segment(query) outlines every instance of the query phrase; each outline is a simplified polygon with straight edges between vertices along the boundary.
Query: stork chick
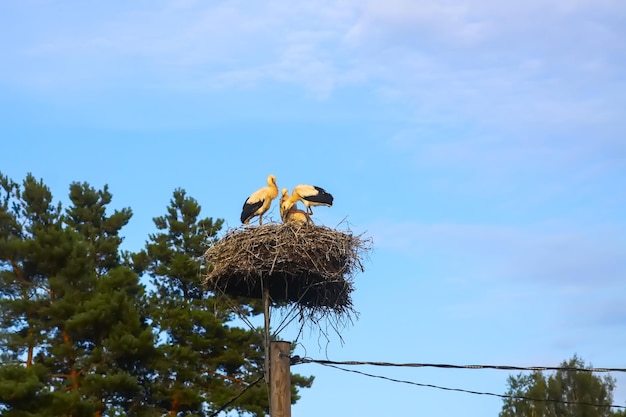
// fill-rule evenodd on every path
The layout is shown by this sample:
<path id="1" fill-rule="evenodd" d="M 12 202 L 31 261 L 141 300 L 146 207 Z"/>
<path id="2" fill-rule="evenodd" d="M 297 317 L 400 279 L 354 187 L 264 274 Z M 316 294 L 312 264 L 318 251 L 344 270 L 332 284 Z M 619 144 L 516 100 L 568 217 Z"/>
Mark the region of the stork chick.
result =
<path id="1" fill-rule="evenodd" d="M 262 220 L 263 214 L 269 210 L 272 200 L 278 196 L 278 188 L 276 182 L 276 177 L 271 173 L 267 178 L 267 182 L 268 186 L 260 188 L 249 196 L 244 203 L 240 219 L 243 224 L 249 224 L 251 219 L 257 216 L 259 217 L 259 225 L 262 225 Z"/>
<path id="2" fill-rule="evenodd" d="M 287 206 L 287 201 L 289 198 L 288 189 L 286 188 L 282 188 L 281 192 L 280 205 L 279 207 L 280 211 L 280 215 L 283 222 L 287 222 L 287 218 L 286 217 L 287 213 L 293 206 L 294 205 Z"/>
<path id="3" fill-rule="evenodd" d="M 309 214 L 302 210 L 292 208 L 287 212 L 286 221 L 287 222 L 294 222 L 305 223 L 311 225 L 313 224 L 313 222 L 309 215 Z"/>

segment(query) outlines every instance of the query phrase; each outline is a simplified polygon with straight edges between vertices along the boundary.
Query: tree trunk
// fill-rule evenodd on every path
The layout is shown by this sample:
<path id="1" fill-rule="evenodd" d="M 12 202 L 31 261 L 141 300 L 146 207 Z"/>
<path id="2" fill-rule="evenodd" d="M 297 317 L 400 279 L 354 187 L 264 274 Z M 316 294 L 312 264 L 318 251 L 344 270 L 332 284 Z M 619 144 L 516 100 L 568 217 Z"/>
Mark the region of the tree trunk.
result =
<path id="1" fill-rule="evenodd" d="M 31 367 L 33 361 L 34 347 L 34 336 L 33 331 L 31 326 L 29 324 L 28 337 L 28 349 L 27 354 L 26 367 L 27 369 Z"/>
<path id="2" fill-rule="evenodd" d="M 179 402 L 179 397 L 177 393 L 174 393 L 169 414 L 172 416 L 176 416 L 178 414 Z"/>
<path id="3" fill-rule="evenodd" d="M 71 385 L 72 389 L 79 389 L 79 383 L 78 379 L 79 373 L 74 367 L 75 363 L 75 359 L 70 357 L 69 360 L 70 373 L 70 377 Z M 63 329 L 62 334 L 64 342 L 70 349 L 73 344 L 69 336 L 69 335 L 65 329 Z"/>

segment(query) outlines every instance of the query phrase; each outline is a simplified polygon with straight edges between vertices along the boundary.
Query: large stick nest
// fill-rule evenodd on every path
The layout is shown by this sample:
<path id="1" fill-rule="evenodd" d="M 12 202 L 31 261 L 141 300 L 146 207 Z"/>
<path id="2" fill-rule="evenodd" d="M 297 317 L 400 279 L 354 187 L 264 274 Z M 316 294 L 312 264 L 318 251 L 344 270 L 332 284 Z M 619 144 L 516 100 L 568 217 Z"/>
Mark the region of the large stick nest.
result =
<path id="1" fill-rule="evenodd" d="M 246 226 L 232 230 L 206 251 L 205 258 L 209 265 L 206 284 L 215 291 L 234 296 L 262 298 L 264 288 L 268 288 L 272 303 L 296 303 L 300 306 L 317 312 L 342 314 L 353 312 L 351 294 L 354 289 L 353 278 L 356 271 L 363 271 L 361 256 L 363 252 L 370 249 L 371 241 L 352 234 L 323 227 L 294 222 L 256 226 Z"/>

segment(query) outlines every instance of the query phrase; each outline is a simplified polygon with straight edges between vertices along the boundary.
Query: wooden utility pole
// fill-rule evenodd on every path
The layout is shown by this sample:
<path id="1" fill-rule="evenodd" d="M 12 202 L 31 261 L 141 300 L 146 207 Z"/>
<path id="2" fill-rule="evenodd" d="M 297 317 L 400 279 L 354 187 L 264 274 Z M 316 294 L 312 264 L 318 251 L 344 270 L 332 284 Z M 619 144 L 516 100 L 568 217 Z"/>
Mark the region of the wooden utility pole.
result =
<path id="1" fill-rule="evenodd" d="M 270 347 L 271 360 L 270 361 L 270 417 L 291 417 L 291 390 L 290 367 L 290 343 L 282 341 L 272 341 Z"/>

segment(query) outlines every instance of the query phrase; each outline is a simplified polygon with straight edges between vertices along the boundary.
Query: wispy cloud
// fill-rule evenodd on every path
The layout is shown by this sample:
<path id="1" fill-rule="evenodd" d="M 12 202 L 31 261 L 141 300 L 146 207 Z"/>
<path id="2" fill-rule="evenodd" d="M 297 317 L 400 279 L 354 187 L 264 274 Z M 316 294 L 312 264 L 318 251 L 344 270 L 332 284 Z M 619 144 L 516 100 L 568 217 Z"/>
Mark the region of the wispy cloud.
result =
<path id="1" fill-rule="evenodd" d="M 457 2 L 454 7 L 427 1 L 412 5 L 396 0 L 387 12 L 376 6 L 369 7 L 350 33 L 350 38 L 355 45 L 377 51 L 372 57 L 381 56 L 390 64 L 385 69 L 386 91 L 409 101 L 415 108 L 415 121 L 455 122 L 497 128 L 503 133 L 514 136 L 531 131 L 563 131 L 582 128 L 599 129 L 618 137 L 626 131 L 620 109 L 625 106 L 624 64 L 626 60 L 626 50 L 618 40 L 624 36 L 623 22 L 624 5 L 613 2 L 570 2 L 564 7 L 561 2 L 470 2 Z"/>
<path id="2" fill-rule="evenodd" d="M 551 69 L 566 70 L 573 60 L 579 65 L 569 68 L 569 72 L 598 73 L 610 67 L 616 72 L 624 51 L 620 41 L 623 32 L 616 17 L 625 7 L 619 2 L 559 2 L 509 2 L 505 6 L 495 1 L 444 3 L 428 0 L 417 1 L 393 0 L 384 4 L 379 2 L 301 2 L 296 5 L 285 1 L 273 1 L 254 6 L 243 2 L 211 3 L 188 1 L 164 1 L 142 8 L 120 8 L 103 14 L 78 7 L 72 15 L 71 8 L 60 9 L 60 13 L 70 13 L 62 27 L 55 23 L 55 8 L 49 7 L 50 19 L 31 29 L 38 35 L 15 40 L 6 46 L 14 52 L 28 53 L 32 56 L 54 54 L 62 58 L 72 57 L 89 59 L 98 56 L 110 60 L 134 57 L 162 65 L 161 71 L 167 71 L 168 65 L 204 68 L 207 74 L 217 75 L 237 69 L 273 67 L 280 69 L 287 62 L 292 63 L 291 72 L 307 71 L 299 65 L 321 60 L 332 63 L 338 73 L 350 73 L 358 67 L 372 77 L 384 76 L 380 68 L 386 68 L 387 82 L 406 87 L 405 83 L 427 82 L 439 79 L 449 83 L 451 73 L 459 74 L 458 80 L 472 81 L 473 76 L 489 76 L 492 88 L 507 81 L 516 82 L 544 71 L 549 75 Z M 425 70 L 440 70 L 443 74 L 406 72 L 421 67 Z M 258 71 L 258 77 L 272 76 L 266 71 Z M 383 57 L 395 59 L 380 62 Z"/>
<path id="3" fill-rule="evenodd" d="M 8 62 L 0 71 L 0 82 L 28 89 L 137 88 L 201 91 L 216 89 L 252 89 L 272 83 L 292 87 L 319 100 L 327 100 L 343 88 L 356 86 L 409 108 L 411 123 L 453 121 L 481 126 L 494 126 L 509 134 L 530 128 L 557 130 L 566 125 L 603 128 L 610 132 L 625 131 L 621 109 L 626 106 L 626 86 L 623 81 L 626 53 L 624 45 L 626 5 L 618 1 L 518 1 L 503 3 L 491 0 L 453 2 L 394 0 L 387 2 L 291 2 L 276 0 L 253 5 L 243 2 L 162 1 L 141 7 L 129 5 L 100 10 L 43 2 L 31 13 L 26 6 L 12 6 L 0 18 L 1 26 L 12 35 L 1 44 Z"/>
<path id="4" fill-rule="evenodd" d="M 213 3 L 172 1 L 153 4 L 144 9 L 125 9 L 103 17 L 97 14 L 76 13 L 74 24 L 67 27 L 58 27 L 55 22 L 55 9 L 50 9 L 50 20 L 42 27 L 31 28 L 39 35 L 32 39 L 19 39 L 6 47 L 17 61 L 45 61 L 52 65 L 45 74 L 51 83 L 86 82 L 97 83 L 112 77 L 126 77 L 129 81 L 152 84 L 154 79 L 171 82 L 168 86 L 188 87 L 231 87 L 240 82 L 251 84 L 266 80 L 300 84 L 313 90 L 319 89 L 319 80 L 326 84 L 321 90 L 332 90 L 334 52 L 325 48 L 337 39 L 334 19 L 341 19 L 341 9 L 331 8 L 332 13 L 305 2 L 294 5 L 279 1 L 255 5 L 241 2 Z M 26 83 L 45 79 L 32 68 L 21 68 L 28 70 L 20 75 Z M 68 71 L 85 75 L 77 79 L 63 76 Z M 15 67 L 15 72 L 6 76 L 19 77 L 20 72 Z M 69 60 L 74 67 L 61 65 Z M 230 80 L 233 84 L 219 85 Z"/>

